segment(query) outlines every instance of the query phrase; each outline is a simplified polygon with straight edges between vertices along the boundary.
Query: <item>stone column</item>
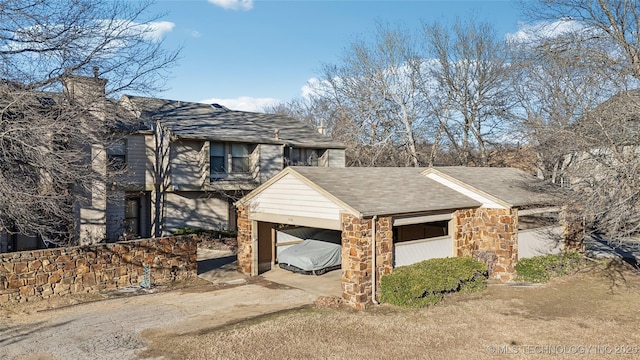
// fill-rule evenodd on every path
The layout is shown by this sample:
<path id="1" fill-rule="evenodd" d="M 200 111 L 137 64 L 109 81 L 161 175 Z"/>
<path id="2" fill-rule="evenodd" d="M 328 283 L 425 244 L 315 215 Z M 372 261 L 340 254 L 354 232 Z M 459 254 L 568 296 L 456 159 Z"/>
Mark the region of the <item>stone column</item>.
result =
<path id="1" fill-rule="evenodd" d="M 249 220 L 249 211 L 244 205 L 237 208 L 237 221 L 238 227 L 237 232 L 238 252 L 237 256 L 238 260 L 238 271 L 247 275 L 251 275 L 252 271 L 253 254 L 252 243 L 252 229 L 251 220 Z"/>
<path id="2" fill-rule="evenodd" d="M 373 265 L 372 250 L 372 219 L 360 219 L 348 214 L 342 214 L 342 295 L 344 302 L 361 311 L 372 304 L 372 269 Z M 392 221 L 391 217 L 381 217 L 376 222 L 376 293 L 379 294 L 380 277 L 391 272 L 393 266 Z"/>
<path id="3" fill-rule="evenodd" d="M 584 252 L 585 223 L 583 217 L 571 212 L 567 206 L 564 206 L 560 213 L 560 223 L 562 227 L 562 239 L 565 250 L 580 252 Z"/>
<path id="4" fill-rule="evenodd" d="M 517 234 L 518 230 L 517 215 L 517 209 L 478 208 L 474 209 L 459 210 L 454 213 L 454 230 L 453 237 L 455 253 L 457 257 L 471 257 L 486 263 L 490 271 L 490 278 L 505 281 L 512 280 L 515 274 L 514 266 L 517 262 Z"/>
<path id="5" fill-rule="evenodd" d="M 371 270 L 372 266 L 371 247 L 371 220 L 360 219 L 348 214 L 342 214 L 342 297 L 345 302 L 361 311 L 371 304 Z"/>
<path id="6" fill-rule="evenodd" d="M 381 217 L 377 219 L 376 236 L 376 267 L 377 271 L 376 276 L 376 299 L 380 300 L 380 283 L 381 279 L 384 275 L 389 274 L 393 271 L 393 221 L 392 217 Z"/>

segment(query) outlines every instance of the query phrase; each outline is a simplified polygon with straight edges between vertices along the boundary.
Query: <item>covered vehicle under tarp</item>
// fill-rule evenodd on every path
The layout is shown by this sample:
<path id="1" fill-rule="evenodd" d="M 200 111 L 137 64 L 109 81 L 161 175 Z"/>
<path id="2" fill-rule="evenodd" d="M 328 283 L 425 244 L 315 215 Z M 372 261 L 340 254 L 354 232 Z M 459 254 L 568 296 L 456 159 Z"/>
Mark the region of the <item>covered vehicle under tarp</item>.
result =
<path id="1" fill-rule="evenodd" d="M 278 255 L 279 267 L 296 272 L 309 273 L 313 273 L 318 275 L 334 269 L 340 268 L 342 260 L 341 257 L 341 245 L 329 242 L 310 239 L 306 239 L 301 243 L 288 248 Z"/>

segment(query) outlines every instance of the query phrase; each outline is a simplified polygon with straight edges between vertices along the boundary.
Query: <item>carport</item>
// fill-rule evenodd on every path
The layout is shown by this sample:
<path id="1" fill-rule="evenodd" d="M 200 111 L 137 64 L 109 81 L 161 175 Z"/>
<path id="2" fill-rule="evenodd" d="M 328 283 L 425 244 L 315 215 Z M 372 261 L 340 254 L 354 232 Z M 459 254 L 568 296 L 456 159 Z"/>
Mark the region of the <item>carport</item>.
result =
<path id="1" fill-rule="evenodd" d="M 346 168 L 288 167 L 238 202 L 238 253 L 239 271 L 254 276 L 269 270 L 277 263 L 277 230 L 285 226 L 336 230 L 341 231 L 342 261 L 340 286 L 343 300 L 360 310 L 375 301 L 379 295 L 379 279 L 394 268 L 435 257 L 463 256 L 481 258 L 491 255 L 492 278 L 510 280 L 517 257 L 517 206 L 542 202 L 540 195 L 517 187 L 514 179 L 532 181 L 533 177 L 515 169 L 481 168 Z M 511 197 L 511 203 L 452 176 L 449 172 L 460 173 L 472 180 L 477 176 L 486 177 L 487 190 L 493 190 L 497 186 L 511 186 L 503 193 Z"/>

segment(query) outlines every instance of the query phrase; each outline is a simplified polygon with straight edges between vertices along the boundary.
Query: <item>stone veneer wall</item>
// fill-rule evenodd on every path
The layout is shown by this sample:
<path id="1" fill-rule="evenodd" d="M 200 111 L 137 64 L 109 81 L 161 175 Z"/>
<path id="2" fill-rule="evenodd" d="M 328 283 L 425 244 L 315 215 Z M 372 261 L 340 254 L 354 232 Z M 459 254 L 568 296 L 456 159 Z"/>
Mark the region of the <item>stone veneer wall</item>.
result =
<path id="1" fill-rule="evenodd" d="M 377 270 L 376 279 L 376 299 L 379 300 L 380 296 L 380 281 L 383 275 L 390 274 L 393 270 L 394 259 L 393 258 L 393 251 L 394 247 L 393 242 L 393 221 L 392 217 L 381 217 L 377 219 L 376 238 L 376 266 Z"/>
<path id="2" fill-rule="evenodd" d="M 565 250 L 584 252 L 585 223 L 583 218 L 574 214 L 566 205 L 561 210 L 559 219 L 563 230 L 561 235 Z"/>
<path id="3" fill-rule="evenodd" d="M 476 209 L 459 210 L 454 213 L 454 229 L 453 238 L 456 257 L 470 257 L 482 260 L 490 259 L 491 273 L 491 278 L 506 281 L 512 280 L 515 274 L 514 266 L 517 262 L 517 233 L 518 229 L 517 216 L 517 209 L 476 208 Z"/>
<path id="4" fill-rule="evenodd" d="M 149 264 L 151 269 L 151 280 L 154 285 L 195 277 L 197 270 L 197 248 L 198 238 L 194 234 L 186 236 L 139 240 L 77 247 L 58 248 L 0 254 L 0 304 L 30 301 L 75 293 L 96 293 L 102 290 L 111 290 L 141 283 L 144 275 L 143 264 Z"/>
<path id="5" fill-rule="evenodd" d="M 252 242 L 252 224 L 250 219 L 249 221 L 249 212 L 247 208 L 242 206 L 237 209 L 237 228 L 238 232 L 237 237 L 238 253 L 237 251 L 238 265 L 238 271 L 247 275 L 251 275 L 253 255 Z"/>
<path id="6" fill-rule="evenodd" d="M 371 243 L 372 219 L 360 219 L 348 214 L 342 214 L 342 297 L 345 302 L 358 310 L 362 310 L 372 304 L 371 294 L 372 290 L 372 279 L 371 272 L 372 264 Z M 377 272 L 376 284 L 377 294 L 379 294 L 379 282 L 382 275 L 390 273 L 393 267 L 392 221 L 390 217 L 383 217 L 377 220 L 376 237 L 376 264 Z"/>

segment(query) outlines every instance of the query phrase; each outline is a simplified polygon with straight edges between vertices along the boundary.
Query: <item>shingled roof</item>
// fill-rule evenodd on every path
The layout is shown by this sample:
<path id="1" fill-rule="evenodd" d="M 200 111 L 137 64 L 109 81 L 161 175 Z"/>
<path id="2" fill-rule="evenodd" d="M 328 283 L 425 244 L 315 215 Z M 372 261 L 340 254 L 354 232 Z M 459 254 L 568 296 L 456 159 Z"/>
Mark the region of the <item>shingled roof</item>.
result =
<path id="1" fill-rule="evenodd" d="M 515 168 L 506 167 L 502 168 L 496 167 L 473 167 L 452 166 L 448 167 L 436 167 L 425 170 L 423 174 L 433 173 L 444 177 L 460 185 L 477 193 L 488 196 L 506 205 L 518 207 L 528 205 L 536 205 L 553 203 L 555 199 L 547 195 L 543 190 L 545 183 L 538 179 L 534 176 L 523 171 Z"/>
<path id="2" fill-rule="evenodd" d="M 290 174 L 304 180 L 315 188 L 336 199 L 364 217 L 376 215 L 396 215 L 473 208 L 484 205 L 479 201 L 426 175 L 434 173 L 482 197 L 496 201 L 507 207 L 520 207 L 530 205 L 549 205 L 554 203 L 554 199 L 539 190 L 538 186 L 540 182 L 537 178 L 515 168 L 438 167 L 434 168 L 370 167 L 329 168 L 324 167 L 288 167 L 269 181 L 258 188 L 241 200 L 240 203 L 245 203 L 281 178 Z"/>
<path id="3" fill-rule="evenodd" d="M 260 113 L 231 110 L 219 105 L 133 96 L 125 95 L 124 98 L 130 102 L 141 118 L 147 121 L 159 121 L 177 137 L 221 141 L 242 142 L 272 144 L 285 144 L 299 147 L 316 148 L 346 148 L 343 144 L 332 140 L 316 131 L 308 125 L 296 119 L 282 115 Z"/>
<path id="4" fill-rule="evenodd" d="M 303 176 L 357 211 L 363 216 L 411 213 L 477 207 L 480 203 L 420 174 L 426 168 L 353 167 L 349 168 L 303 167 L 293 167 L 291 170 Z"/>

